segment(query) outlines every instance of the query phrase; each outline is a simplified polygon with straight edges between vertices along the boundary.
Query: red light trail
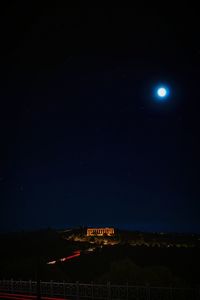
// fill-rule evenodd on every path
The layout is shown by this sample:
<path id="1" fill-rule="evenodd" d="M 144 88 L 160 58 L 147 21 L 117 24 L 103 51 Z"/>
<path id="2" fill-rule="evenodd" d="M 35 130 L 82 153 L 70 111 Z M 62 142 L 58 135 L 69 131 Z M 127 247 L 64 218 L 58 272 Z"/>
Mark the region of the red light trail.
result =
<path id="1" fill-rule="evenodd" d="M 80 252 L 81 254 L 80 250 L 75 250 L 77 251 L 74 251 L 72 255 L 66 257 L 56 260 L 48 262 L 47 264 L 52 265 L 50 264 L 54 264 L 59 261 L 64 262 L 66 261 L 74 258 L 80 256 Z"/>
<path id="2" fill-rule="evenodd" d="M 16 294 L 6 293 L 0 292 L 0 299 L 4 299 L 21 300 L 33 300 L 37 299 L 37 296 L 33 295 Z M 56 298 L 44 297 L 46 296 L 42 297 L 41 295 L 41 300 L 66 300 L 63 298 Z"/>

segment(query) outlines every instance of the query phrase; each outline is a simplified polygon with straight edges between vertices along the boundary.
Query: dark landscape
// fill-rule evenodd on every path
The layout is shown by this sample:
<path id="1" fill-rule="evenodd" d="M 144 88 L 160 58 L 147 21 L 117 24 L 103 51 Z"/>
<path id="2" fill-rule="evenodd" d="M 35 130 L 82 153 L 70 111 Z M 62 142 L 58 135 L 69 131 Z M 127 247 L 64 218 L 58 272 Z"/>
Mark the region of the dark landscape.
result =
<path id="1" fill-rule="evenodd" d="M 191 235 L 187 234 L 133 232 L 129 231 L 117 230 L 116 236 L 108 237 L 86 237 L 86 228 L 74 228 L 76 229 L 60 230 L 58 231 L 50 229 L 32 232 L 19 232 L 1 235 L 0 264 L 0 277 L 6 279 L 14 278 L 20 280 L 35 280 L 38 271 L 41 280 L 47 280 L 75 282 L 78 281 L 87 283 L 92 282 L 100 283 L 111 282 L 121 284 L 127 283 L 135 285 L 143 285 L 148 283 L 155 286 L 191 286 L 195 287 L 199 284 L 200 272 L 200 262 L 199 258 L 200 242 L 200 236 L 196 234 Z M 69 256 L 78 250 L 80 251 L 80 256 L 61 262 L 59 259 Z M 58 260 L 55 264 L 46 264 L 49 262 Z"/>

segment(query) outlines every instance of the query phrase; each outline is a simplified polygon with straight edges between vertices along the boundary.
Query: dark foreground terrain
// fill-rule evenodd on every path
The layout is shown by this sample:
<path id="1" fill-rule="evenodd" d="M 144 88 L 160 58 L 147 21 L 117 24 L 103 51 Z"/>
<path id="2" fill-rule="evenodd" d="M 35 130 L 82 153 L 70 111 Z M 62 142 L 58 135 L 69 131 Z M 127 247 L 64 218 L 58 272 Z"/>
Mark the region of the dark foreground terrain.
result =
<path id="1" fill-rule="evenodd" d="M 38 275 L 41 280 L 62 280 L 73 282 L 77 281 L 84 282 L 105 282 L 109 281 L 115 283 L 145 284 L 147 283 L 158 286 L 198 286 L 200 275 L 199 245 L 194 243 L 194 238 L 181 244 L 177 242 L 176 246 L 160 245 L 155 243 L 151 245 L 151 238 L 148 243 L 138 244 L 138 240 L 135 235 L 135 242 L 127 238 L 122 233 L 118 233 L 118 238 L 99 238 L 100 242 L 97 243 L 98 238 L 81 241 L 73 239 L 67 239 L 66 235 L 50 229 L 36 232 L 25 232 L 5 234 L 1 235 L 0 262 L 0 279 L 17 279 L 34 280 Z M 75 230 L 72 237 L 81 236 Z M 72 256 L 79 251 L 80 255 Z M 155 237 L 151 236 L 155 242 Z"/>

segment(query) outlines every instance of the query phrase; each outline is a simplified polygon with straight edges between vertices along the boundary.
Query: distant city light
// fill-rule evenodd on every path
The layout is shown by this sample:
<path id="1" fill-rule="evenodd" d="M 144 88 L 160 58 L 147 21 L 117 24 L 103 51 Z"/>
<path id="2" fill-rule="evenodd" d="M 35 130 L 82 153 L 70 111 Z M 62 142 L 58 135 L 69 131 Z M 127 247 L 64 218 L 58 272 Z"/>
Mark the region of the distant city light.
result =
<path id="1" fill-rule="evenodd" d="M 55 264 L 57 262 L 55 261 L 49 261 L 51 262 L 46 263 L 50 265 L 51 264 Z"/>

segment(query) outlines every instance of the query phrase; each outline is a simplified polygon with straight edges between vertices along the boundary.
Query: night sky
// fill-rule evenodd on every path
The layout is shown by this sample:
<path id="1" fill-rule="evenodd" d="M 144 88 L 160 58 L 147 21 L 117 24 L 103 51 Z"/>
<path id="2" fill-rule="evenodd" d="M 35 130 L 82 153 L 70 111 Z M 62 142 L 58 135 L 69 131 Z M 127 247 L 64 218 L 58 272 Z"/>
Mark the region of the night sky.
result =
<path id="1" fill-rule="evenodd" d="M 136 230 L 160 231 L 200 232 L 200 207 L 199 172 L 200 168 L 199 119 L 200 57 L 198 17 L 192 16 L 186 8 L 177 15 L 162 15 L 154 9 L 145 14 L 130 8 L 79 8 L 37 6 L 30 1 L 26 5 L 18 3 L 8 5 L 1 10 L 1 37 L 0 130 L 1 134 L 0 165 L 0 230 L 25 230 L 51 227 L 62 228 L 73 226 L 112 226 Z M 164 101 L 158 101 L 153 95 L 154 87 L 161 83 L 166 83 L 170 88 L 170 97 Z"/>

